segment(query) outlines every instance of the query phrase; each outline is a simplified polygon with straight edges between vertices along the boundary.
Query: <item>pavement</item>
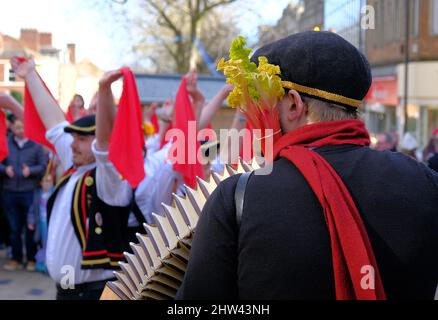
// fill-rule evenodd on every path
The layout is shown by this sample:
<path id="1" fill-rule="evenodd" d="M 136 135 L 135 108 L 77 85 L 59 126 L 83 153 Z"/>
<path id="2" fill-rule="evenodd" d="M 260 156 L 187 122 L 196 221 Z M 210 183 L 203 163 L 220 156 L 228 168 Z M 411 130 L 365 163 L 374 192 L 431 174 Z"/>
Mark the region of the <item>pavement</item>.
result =
<path id="1" fill-rule="evenodd" d="M 6 254 L 6 250 L 0 250 L 0 300 L 54 300 L 56 296 L 56 292 L 55 283 L 50 279 L 48 275 L 38 272 L 30 272 L 25 270 L 15 271 L 7 271 L 3 269 L 3 265 L 7 262 Z"/>
<path id="2" fill-rule="evenodd" d="M 15 271 L 7 271 L 3 269 L 3 265 L 7 262 L 6 254 L 6 250 L 0 250 L 0 300 L 54 300 L 56 296 L 56 292 L 55 283 L 50 279 L 48 275 L 38 272 L 30 272 L 25 270 Z M 435 300 L 438 300 L 438 288 L 437 288 Z"/>

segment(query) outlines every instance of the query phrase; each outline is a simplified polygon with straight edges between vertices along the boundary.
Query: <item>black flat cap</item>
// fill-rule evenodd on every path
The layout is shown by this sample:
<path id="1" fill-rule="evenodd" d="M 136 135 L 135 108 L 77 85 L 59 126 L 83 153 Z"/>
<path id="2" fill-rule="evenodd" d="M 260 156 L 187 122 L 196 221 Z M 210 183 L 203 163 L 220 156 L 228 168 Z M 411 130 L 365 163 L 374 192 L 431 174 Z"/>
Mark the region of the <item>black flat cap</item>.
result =
<path id="1" fill-rule="evenodd" d="M 75 121 L 66 127 L 64 129 L 65 132 L 70 133 L 75 133 L 81 135 L 95 135 L 95 127 L 96 129 L 95 120 L 95 115 L 90 115 L 83 117 Z"/>
<path id="2" fill-rule="evenodd" d="M 351 44 L 340 36 L 331 32 L 313 31 L 300 32 L 264 46 L 257 50 L 252 57 L 252 61 L 258 64 L 258 57 L 266 56 L 269 63 L 280 66 L 281 76 L 285 88 L 293 89 L 304 95 L 350 108 L 359 108 L 370 87 L 372 80 L 370 66 L 365 56 Z"/>

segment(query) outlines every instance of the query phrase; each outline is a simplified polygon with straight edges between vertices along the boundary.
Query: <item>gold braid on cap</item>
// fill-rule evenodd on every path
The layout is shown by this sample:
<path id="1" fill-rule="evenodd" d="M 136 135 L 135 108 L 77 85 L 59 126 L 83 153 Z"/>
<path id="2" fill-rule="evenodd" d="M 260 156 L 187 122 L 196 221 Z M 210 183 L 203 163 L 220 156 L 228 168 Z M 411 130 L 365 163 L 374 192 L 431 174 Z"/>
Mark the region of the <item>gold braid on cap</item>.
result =
<path id="1" fill-rule="evenodd" d="M 71 130 L 82 132 L 88 133 L 94 131 L 95 131 L 96 127 L 97 126 L 93 125 L 88 127 L 81 127 L 71 124 L 66 127 L 66 128 L 73 129 Z"/>
<path id="2" fill-rule="evenodd" d="M 292 89 L 307 94 L 325 99 L 331 101 L 344 104 L 355 108 L 359 108 L 363 102 L 360 100 L 353 99 L 336 94 L 332 93 L 322 90 L 301 85 L 292 82 L 286 81 L 281 81 L 284 88 Z"/>

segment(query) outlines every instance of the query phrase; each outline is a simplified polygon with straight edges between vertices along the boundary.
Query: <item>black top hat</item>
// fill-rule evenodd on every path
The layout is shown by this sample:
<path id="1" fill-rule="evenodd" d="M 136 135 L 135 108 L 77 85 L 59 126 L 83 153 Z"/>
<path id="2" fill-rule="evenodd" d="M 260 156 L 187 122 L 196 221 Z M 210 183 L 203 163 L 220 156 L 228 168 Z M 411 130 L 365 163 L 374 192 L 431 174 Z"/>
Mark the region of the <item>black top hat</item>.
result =
<path id="1" fill-rule="evenodd" d="M 95 131 L 96 127 L 95 122 L 95 115 L 90 115 L 83 117 L 75 121 L 66 127 L 64 129 L 65 132 L 70 133 L 75 133 L 81 135 L 95 135 Z"/>
<path id="2" fill-rule="evenodd" d="M 337 34 L 330 32 L 306 31 L 308 32 L 297 33 L 264 46 L 257 50 L 251 58 L 253 62 L 258 63 L 258 56 L 266 56 L 269 62 L 280 67 L 283 86 L 288 89 L 293 89 L 304 95 L 351 108 L 359 108 L 371 85 L 372 80 L 370 66 L 364 55 L 350 43 Z"/>

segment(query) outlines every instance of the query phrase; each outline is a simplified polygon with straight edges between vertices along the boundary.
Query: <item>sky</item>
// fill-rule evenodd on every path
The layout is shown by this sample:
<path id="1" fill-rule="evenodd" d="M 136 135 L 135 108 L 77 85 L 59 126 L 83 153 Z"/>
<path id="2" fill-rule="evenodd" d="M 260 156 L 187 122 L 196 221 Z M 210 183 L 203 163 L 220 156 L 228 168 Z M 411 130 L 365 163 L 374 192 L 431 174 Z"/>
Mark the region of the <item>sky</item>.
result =
<path id="1" fill-rule="evenodd" d="M 130 53 L 134 36 L 127 24 L 113 21 L 110 16 L 110 11 L 91 5 L 92 1 L 80 0 L 0 0 L 2 5 L 0 12 L 0 32 L 15 37 L 19 37 L 21 28 L 34 28 L 41 32 L 52 32 L 53 45 L 59 49 L 64 49 L 68 43 L 76 43 L 76 57 L 77 61 L 87 58 L 104 70 L 114 69 L 126 64 L 129 65 L 133 59 Z M 274 24 L 281 16 L 283 10 L 291 0 L 252 0 L 251 5 L 257 12 L 262 12 L 258 21 L 262 24 Z M 248 16 L 241 19 L 240 26 L 243 36 L 254 36 L 254 27 L 249 23 L 254 20 L 254 15 L 248 14 Z M 137 0 L 129 0 L 125 8 L 129 11 L 135 12 Z M 98 3 L 106 0 L 93 0 Z"/>

